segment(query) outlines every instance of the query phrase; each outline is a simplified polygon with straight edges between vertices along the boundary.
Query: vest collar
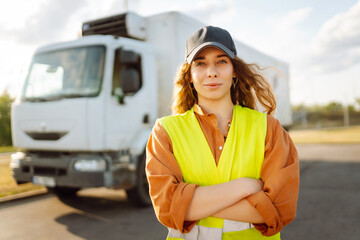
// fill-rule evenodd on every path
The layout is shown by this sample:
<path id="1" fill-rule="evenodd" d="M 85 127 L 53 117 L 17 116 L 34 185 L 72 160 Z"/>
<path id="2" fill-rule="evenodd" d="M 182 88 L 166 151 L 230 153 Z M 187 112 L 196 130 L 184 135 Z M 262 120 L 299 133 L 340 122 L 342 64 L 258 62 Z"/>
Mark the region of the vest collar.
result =
<path id="1" fill-rule="evenodd" d="M 213 115 L 213 114 L 206 112 L 202 107 L 197 104 L 196 103 L 193 107 L 194 112 L 202 116 L 208 116 Z"/>
<path id="2" fill-rule="evenodd" d="M 210 116 L 215 114 L 209 113 L 207 111 L 197 104 L 194 104 L 193 109 L 194 112 L 199 115 L 204 116 Z"/>
<path id="3" fill-rule="evenodd" d="M 214 129 L 216 127 L 217 129 L 217 118 L 215 114 L 209 113 L 204 109 L 200 106 L 198 104 L 194 104 L 193 109 L 194 113 L 201 116 L 202 117 L 211 117 L 210 120 L 211 118 L 213 122 L 215 121 Z M 232 117 L 229 122 L 227 124 L 228 126 L 227 131 L 224 135 L 223 133 L 224 138 L 227 138 L 228 132 L 230 128 Z"/>

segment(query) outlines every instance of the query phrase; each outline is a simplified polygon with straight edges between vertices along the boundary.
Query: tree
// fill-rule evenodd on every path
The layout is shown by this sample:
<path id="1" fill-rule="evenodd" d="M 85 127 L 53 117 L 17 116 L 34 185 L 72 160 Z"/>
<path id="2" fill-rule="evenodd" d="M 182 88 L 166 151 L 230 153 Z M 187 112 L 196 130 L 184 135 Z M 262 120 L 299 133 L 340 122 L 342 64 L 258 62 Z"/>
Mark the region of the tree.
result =
<path id="1" fill-rule="evenodd" d="M 298 105 L 292 105 L 292 111 L 296 112 L 299 111 L 303 111 L 307 108 L 306 107 L 304 104 L 300 104 Z"/>
<path id="2" fill-rule="evenodd" d="M 333 102 L 329 103 L 328 105 L 326 105 L 325 109 L 328 111 L 342 111 L 343 109 L 343 107 L 341 103 Z"/>
<path id="3" fill-rule="evenodd" d="M 351 112 L 355 112 L 356 110 L 355 106 L 353 105 L 348 105 L 348 110 Z"/>
<path id="4" fill-rule="evenodd" d="M 356 98 L 355 101 L 359 108 L 360 108 L 360 98 Z"/>
<path id="5" fill-rule="evenodd" d="M 5 89 L 4 94 L 0 95 L 0 146 L 12 146 L 11 129 L 10 117 L 11 113 L 11 103 L 12 103 L 14 99 L 10 97 L 10 96 Z"/>

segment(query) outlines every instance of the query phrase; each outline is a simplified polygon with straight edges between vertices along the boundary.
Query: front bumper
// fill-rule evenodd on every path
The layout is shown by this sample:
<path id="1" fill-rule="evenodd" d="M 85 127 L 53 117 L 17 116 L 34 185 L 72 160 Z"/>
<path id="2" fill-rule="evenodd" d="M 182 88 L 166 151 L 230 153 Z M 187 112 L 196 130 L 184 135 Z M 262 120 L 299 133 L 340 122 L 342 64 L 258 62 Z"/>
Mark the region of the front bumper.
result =
<path id="1" fill-rule="evenodd" d="M 133 170 L 129 169 L 126 165 L 122 164 L 120 168 L 114 163 L 112 158 L 103 154 L 74 154 L 52 153 L 27 153 L 21 158 L 16 160 L 12 159 L 11 167 L 13 176 L 18 183 L 30 182 L 37 183 L 35 180 L 43 177 L 48 178 L 55 182 L 55 186 L 62 187 L 86 188 L 95 187 L 103 187 L 130 188 L 134 186 L 135 175 Z M 100 159 L 106 161 L 106 169 L 101 171 L 78 171 L 74 168 L 75 162 L 80 159 Z M 46 186 L 46 182 L 41 184 Z"/>

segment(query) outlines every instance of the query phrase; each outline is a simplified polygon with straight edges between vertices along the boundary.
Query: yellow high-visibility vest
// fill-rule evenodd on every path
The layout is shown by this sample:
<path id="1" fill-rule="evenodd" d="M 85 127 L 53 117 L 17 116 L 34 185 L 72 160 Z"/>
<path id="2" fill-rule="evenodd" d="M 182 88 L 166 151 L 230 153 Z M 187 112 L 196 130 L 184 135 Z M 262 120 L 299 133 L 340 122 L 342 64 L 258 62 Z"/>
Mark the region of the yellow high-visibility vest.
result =
<path id="1" fill-rule="evenodd" d="M 205 186 L 223 183 L 239 178 L 244 177 L 259 179 L 264 156 L 265 141 L 267 125 L 267 117 L 265 113 L 261 113 L 251 109 L 235 105 L 231 124 L 225 144 L 222 148 L 222 152 L 217 166 L 215 159 L 194 113 L 193 109 L 189 110 L 183 114 L 165 117 L 159 120 L 172 141 L 174 155 L 180 167 L 184 182 Z M 177 230 L 169 228 L 168 240 L 177 240 L 182 239 L 189 240 L 206 239 L 210 240 L 215 239 L 245 239 L 249 240 L 254 239 L 280 239 L 280 233 L 270 237 L 265 237 L 249 223 L 226 220 L 220 218 L 208 217 L 198 221 L 189 233 L 184 234 Z"/>

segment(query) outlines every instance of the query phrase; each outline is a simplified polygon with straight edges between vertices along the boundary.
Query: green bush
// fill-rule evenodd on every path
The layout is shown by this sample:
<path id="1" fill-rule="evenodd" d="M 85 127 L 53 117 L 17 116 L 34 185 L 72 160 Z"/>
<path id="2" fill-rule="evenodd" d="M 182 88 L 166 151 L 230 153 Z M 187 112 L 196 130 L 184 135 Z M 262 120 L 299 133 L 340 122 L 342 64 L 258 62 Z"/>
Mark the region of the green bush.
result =
<path id="1" fill-rule="evenodd" d="M 10 97 L 6 90 L 0 97 L 0 146 L 11 146 L 12 144 L 11 129 L 11 125 L 10 121 L 11 117 L 11 103 L 12 103 L 14 99 Z"/>

